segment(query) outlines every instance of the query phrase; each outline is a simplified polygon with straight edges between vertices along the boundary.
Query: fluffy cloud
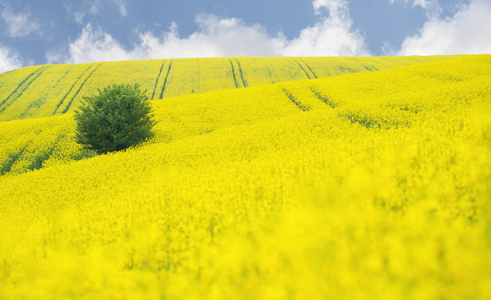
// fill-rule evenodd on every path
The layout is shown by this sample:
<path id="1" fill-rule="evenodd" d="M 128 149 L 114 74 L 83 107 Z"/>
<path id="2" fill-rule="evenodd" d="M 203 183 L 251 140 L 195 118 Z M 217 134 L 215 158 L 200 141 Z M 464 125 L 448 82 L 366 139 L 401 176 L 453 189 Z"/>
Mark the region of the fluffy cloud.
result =
<path id="1" fill-rule="evenodd" d="M 260 26 L 247 26 L 240 20 L 232 18 L 228 19 L 220 19 L 211 15 L 199 15 L 196 20 L 201 29 L 186 38 L 180 38 L 175 24 L 160 38 L 156 37 L 150 33 L 140 33 L 140 43 L 134 45 L 132 49 L 126 49 L 109 34 L 104 32 L 99 28 L 95 28 L 90 24 L 86 26 L 76 40 L 68 46 L 69 58 L 63 59 L 70 63 L 79 63 L 101 61 L 133 60 L 159 58 L 209 57 L 216 56 L 259 56 L 277 55 L 283 41 L 276 39 L 270 39 Z M 56 62 L 60 60 L 59 56 L 52 54 L 47 58 L 51 62 Z"/>
<path id="2" fill-rule="evenodd" d="M 3 19 L 7 26 L 7 31 L 10 37 L 23 37 L 28 35 L 33 32 L 40 30 L 40 26 L 36 22 L 32 20 L 30 13 L 21 13 L 15 14 L 7 5 L 2 11 L 0 17 Z"/>
<path id="3" fill-rule="evenodd" d="M 297 38 L 289 40 L 281 33 L 275 36 L 270 36 L 260 24 L 246 24 L 243 20 L 235 18 L 221 18 L 208 14 L 198 15 L 195 20 L 198 25 L 199 29 L 187 37 L 181 37 L 178 32 L 177 25 L 173 24 L 168 31 L 160 36 L 156 36 L 149 32 L 139 33 L 140 40 L 129 49 L 125 49 L 122 45 L 109 34 L 88 24 L 75 41 L 68 46 L 69 58 L 60 58 L 60 54 L 52 53 L 47 57 L 49 62 L 62 62 L 79 63 L 101 61 L 132 60 L 154 58 L 170 58 L 232 56 L 312 56 L 316 55 L 345 56 L 369 55 L 365 41 L 364 36 L 352 28 L 353 23 L 350 17 L 347 2 L 343 0 L 313 0 L 314 13 L 319 16 L 316 24 L 302 30 Z"/>
<path id="4" fill-rule="evenodd" d="M 469 5 L 464 6 L 452 17 L 443 19 L 437 18 L 429 18 L 416 35 L 406 38 L 402 44 L 401 48 L 397 55 L 434 55 L 457 54 L 476 54 L 491 53 L 491 0 L 472 0 Z"/>
<path id="5" fill-rule="evenodd" d="M 80 63 L 100 61 L 113 61 L 137 59 L 142 59 L 138 55 L 139 50 L 127 51 L 110 35 L 104 32 L 100 28 L 94 29 L 89 23 L 76 40 L 69 45 L 69 59 L 52 53 L 48 58 L 48 63 L 58 62 L 62 57 L 67 63 Z"/>
<path id="6" fill-rule="evenodd" d="M 323 17 L 313 26 L 302 30 L 299 37 L 291 41 L 287 42 L 285 46 L 282 50 L 282 55 L 295 56 L 351 56 L 370 55 L 363 35 L 358 31 L 353 29 L 353 22 L 350 16 L 347 2 L 344 0 L 314 0 L 313 4 L 315 14 L 323 16 L 323 9 L 328 10 L 328 17 Z"/>
<path id="7" fill-rule="evenodd" d="M 11 70 L 16 69 L 23 67 L 22 63 L 20 61 L 17 57 L 16 55 L 11 54 L 10 50 L 8 48 L 2 47 L 0 45 L 0 73 L 3 73 Z"/>
<path id="8" fill-rule="evenodd" d="M 137 48 L 144 55 L 150 58 L 175 57 L 175 58 L 190 57 L 236 56 L 266 56 L 279 55 L 280 50 L 283 45 L 283 41 L 282 37 L 270 38 L 265 31 L 260 25 L 253 25 L 249 26 L 239 19 L 233 18 L 221 19 L 213 15 L 203 14 L 196 17 L 196 23 L 200 26 L 198 31 L 185 38 L 181 38 L 178 33 L 176 24 L 172 25 L 169 31 L 159 38 L 150 33 L 145 33 L 140 35 L 141 43 Z"/>

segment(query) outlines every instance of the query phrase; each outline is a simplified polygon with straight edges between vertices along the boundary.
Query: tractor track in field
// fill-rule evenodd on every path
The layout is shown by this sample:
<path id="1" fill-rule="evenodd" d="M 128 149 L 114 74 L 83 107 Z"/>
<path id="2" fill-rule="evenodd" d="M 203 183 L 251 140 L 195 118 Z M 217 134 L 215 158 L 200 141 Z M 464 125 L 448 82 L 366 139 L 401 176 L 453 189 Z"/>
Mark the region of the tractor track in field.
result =
<path id="1" fill-rule="evenodd" d="M 239 84 L 238 83 L 235 75 L 235 71 L 232 60 L 230 58 L 229 61 L 231 65 L 232 72 L 233 78 L 235 85 L 236 88 L 239 88 Z"/>
<path id="2" fill-rule="evenodd" d="M 21 157 L 24 152 L 26 148 L 26 146 L 24 146 L 16 152 L 8 155 L 8 159 L 6 159 L 0 167 L 0 176 L 5 174 L 11 171 L 12 168 L 16 161 Z"/>
<path id="3" fill-rule="evenodd" d="M 328 97 L 320 95 L 322 94 L 320 93 L 313 88 L 311 86 L 310 89 L 315 96 L 325 104 L 331 108 L 335 108 L 339 106 L 338 105 L 332 102 Z"/>
<path id="4" fill-rule="evenodd" d="M 88 76 L 87 76 L 78 89 L 75 93 L 76 94 L 72 97 L 67 106 L 63 111 L 62 113 L 66 113 L 70 108 L 74 100 L 77 96 L 87 81 L 95 72 L 102 64 L 103 63 L 100 63 L 94 68 L 93 69 Z"/>
<path id="5" fill-rule="evenodd" d="M 307 67 L 310 72 L 311 72 L 315 79 L 317 79 L 318 78 L 314 71 L 313 71 L 307 63 L 301 59 L 299 59 L 305 66 L 306 67 Z"/>
<path id="6" fill-rule="evenodd" d="M 299 66 L 308 78 L 309 79 L 311 79 L 311 77 L 300 63 L 298 60 L 295 60 L 295 61 Z"/>
<path id="7" fill-rule="evenodd" d="M 239 68 L 239 71 L 242 82 L 244 87 L 247 87 L 246 80 L 245 82 L 241 66 L 237 58 L 235 58 L 235 62 L 236 61 Z"/>
<path id="8" fill-rule="evenodd" d="M 169 65 L 164 81 L 163 85 L 161 90 L 160 99 L 163 99 L 163 96 L 166 88 L 168 77 L 170 73 L 174 60 L 170 60 L 172 61 L 169 64 Z"/>
<path id="9" fill-rule="evenodd" d="M 165 59 L 162 64 L 157 78 L 155 84 L 151 99 L 154 99 L 156 90 L 157 90 L 158 83 L 161 76 L 161 74 L 165 64 Z"/>
<path id="10" fill-rule="evenodd" d="M 0 113 L 4 111 L 7 108 L 20 97 L 23 93 L 32 83 L 34 81 L 40 76 L 41 76 L 44 71 L 51 67 L 52 66 L 46 66 L 39 68 L 25 78 L 15 89 L 7 98 L 0 103 Z"/>
<path id="11" fill-rule="evenodd" d="M 308 106 L 303 104 L 299 101 L 298 100 L 294 95 L 284 88 L 282 88 L 282 90 L 291 102 L 296 105 L 299 109 L 305 112 L 308 111 L 310 111 L 311 108 Z"/>
<path id="12" fill-rule="evenodd" d="M 71 92 L 73 89 L 85 74 L 85 73 L 93 67 L 92 63 L 88 68 L 83 71 L 82 73 L 75 81 L 68 91 L 59 102 L 56 107 L 52 115 L 54 115 L 65 100 Z"/>
<path id="13" fill-rule="evenodd" d="M 329 99 L 329 98 L 322 95 L 316 90 L 314 88 L 310 87 L 310 89 L 315 96 L 324 103 L 330 107 L 334 109 L 335 108 L 338 106 Z"/>

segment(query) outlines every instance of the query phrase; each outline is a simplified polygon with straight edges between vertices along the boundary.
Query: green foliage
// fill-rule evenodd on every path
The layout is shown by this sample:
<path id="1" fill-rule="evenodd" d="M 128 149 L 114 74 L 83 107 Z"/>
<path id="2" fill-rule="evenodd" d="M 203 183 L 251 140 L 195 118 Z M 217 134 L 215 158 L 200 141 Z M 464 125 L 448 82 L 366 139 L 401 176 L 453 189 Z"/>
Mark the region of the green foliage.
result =
<path id="1" fill-rule="evenodd" d="M 85 149 L 94 150 L 99 154 L 122 150 L 140 143 L 150 138 L 154 135 L 152 129 L 155 123 L 152 119 L 153 116 L 151 107 L 148 101 L 148 97 L 140 90 L 138 85 L 117 85 L 115 84 L 98 90 L 98 94 L 83 97 L 82 104 L 75 113 L 76 127 L 76 139 L 78 143 L 83 145 Z"/>

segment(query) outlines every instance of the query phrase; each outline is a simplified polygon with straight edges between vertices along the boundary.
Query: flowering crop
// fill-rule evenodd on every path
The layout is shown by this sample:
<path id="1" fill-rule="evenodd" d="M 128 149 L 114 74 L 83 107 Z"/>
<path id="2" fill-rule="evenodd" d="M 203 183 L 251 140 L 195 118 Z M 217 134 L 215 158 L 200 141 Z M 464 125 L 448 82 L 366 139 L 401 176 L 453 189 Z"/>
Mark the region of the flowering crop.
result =
<path id="1" fill-rule="evenodd" d="M 51 65 L 31 67 L 0 74 L 0 121 L 37 117 L 45 117 L 72 112 L 79 104 L 83 96 L 96 93 L 98 89 L 113 84 L 133 84 L 138 83 L 151 100 L 207 92 L 219 89 L 229 89 L 299 79 L 331 77 L 344 74 L 385 69 L 400 66 L 424 62 L 450 59 L 454 56 L 432 56 L 430 57 L 412 57 L 396 59 L 388 57 L 357 59 L 353 58 L 289 58 L 285 57 L 273 58 L 213 58 L 111 62 L 71 65 Z"/>
<path id="2" fill-rule="evenodd" d="M 480 55 L 328 78 L 284 82 L 237 89 L 225 89 L 152 101 L 157 122 L 155 137 L 146 144 L 124 151 L 80 160 L 81 151 L 73 141 L 73 115 L 69 113 L 55 117 L 0 122 L 0 166 L 6 170 L 0 180 L 0 299 L 86 298 L 201 299 L 457 299 L 489 299 L 491 295 L 491 55 Z M 6 168 L 17 148 L 35 157 L 47 147 L 53 154 L 38 160 L 47 167 L 26 173 L 33 158 L 20 155 L 19 161 Z M 262 80 L 249 74 L 247 60 L 239 60 L 246 85 Z M 297 61 L 310 76 L 321 74 L 306 57 Z M 235 79 L 240 78 L 237 61 L 233 60 Z M 164 80 L 165 63 L 158 81 Z M 236 87 L 244 85 L 241 78 Z"/>

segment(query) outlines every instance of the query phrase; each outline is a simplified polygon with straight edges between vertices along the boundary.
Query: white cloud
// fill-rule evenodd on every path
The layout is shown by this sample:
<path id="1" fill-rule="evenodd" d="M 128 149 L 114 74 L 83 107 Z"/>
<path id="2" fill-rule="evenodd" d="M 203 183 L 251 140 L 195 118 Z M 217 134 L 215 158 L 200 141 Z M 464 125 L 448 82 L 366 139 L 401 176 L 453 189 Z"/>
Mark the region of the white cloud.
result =
<path id="1" fill-rule="evenodd" d="M 140 50 L 145 53 L 141 53 L 149 58 L 170 57 L 178 58 L 187 57 L 239 56 L 266 56 L 279 55 L 284 42 L 281 37 L 274 38 L 270 38 L 265 31 L 260 25 L 247 26 L 242 20 L 234 18 L 221 19 L 213 15 L 205 15 L 203 14 L 196 17 L 196 22 L 199 26 L 199 30 L 186 38 L 181 38 L 178 33 L 176 24 L 172 25 L 169 31 L 159 38 L 150 33 L 145 33 L 140 35 L 141 41 Z"/>
<path id="2" fill-rule="evenodd" d="M 19 59 L 18 59 L 16 55 L 10 53 L 12 52 L 7 48 L 0 46 L 0 73 L 3 73 L 11 70 L 16 69 L 23 67 L 23 66 Z"/>
<path id="3" fill-rule="evenodd" d="M 102 61 L 137 60 L 141 59 L 164 58 L 204 57 L 221 56 L 265 56 L 278 55 L 283 43 L 282 39 L 270 39 L 260 25 L 246 26 L 241 20 L 233 18 L 225 19 L 220 19 L 212 15 L 200 15 L 195 19 L 201 29 L 186 38 L 181 38 L 178 33 L 176 24 L 171 25 L 169 31 L 159 38 L 148 32 L 140 34 L 140 43 L 135 45 L 129 50 L 125 49 L 122 45 L 109 34 L 104 32 L 99 28 L 94 28 L 90 23 L 86 26 L 76 40 L 68 46 L 69 58 L 64 61 L 71 63 L 78 63 Z M 58 62 L 62 57 L 52 53 L 48 59 L 52 62 Z"/>
<path id="4" fill-rule="evenodd" d="M 389 0 L 390 5 L 396 1 L 403 1 L 404 3 L 408 3 L 412 2 L 412 6 L 415 7 L 419 6 L 425 10 L 426 10 L 426 14 L 429 19 L 437 19 L 440 15 L 442 11 L 438 0 Z"/>
<path id="5" fill-rule="evenodd" d="M 23 37 L 28 35 L 33 32 L 40 30 L 40 26 L 36 22 L 31 19 L 31 13 L 20 13 L 16 14 L 8 7 L 4 7 L 0 16 L 3 19 L 7 26 L 7 31 L 10 37 Z"/>
<path id="6" fill-rule="evenodd" d="M 329 12 L 328 17 L 323 18 L 313 26 L 302 30 L 299 37 L 290 41 L 282 50 L 282 55 L 295 56 L 351 56 L 370 55 L 364 36 L 357 30 L 353 30 L 353 22 L 350 16 L 347 2 L 344 0 L 314 0 L 313 4 L 315 13 L 322 16 L 321 9 L 325 9 Z"/>
<path id="7" fill-rule="evenodd" d="M 121 16 L 126 17 L 128 13 L 127 12 L 126 5 L 126 1 L 124 0 L 111 0 L 119 9 Z"/>
<path id="8" fill-rule="evenodd" d="M 412 2 L 412 6 L 414 7 L 419 6 L 423 8 L 424 9 L 430 9 L 433 7 L 439 7 L 439 1 L 437 0 L 389 0 L 389 3 L 392 4 L 397 1 L 402 1 L 405 3 L 407 3 Z"/>
<path id="9" fill-rule="evenodd" d="M 98 15 L 102 14 L 102 4 L 100 0 L 85 0 L 80 4 L 82 8 L 78 8 L 80 9 L 74 11 L 73 14 L 75 21 L 80 24 L 84 24 L 84 19 L 87 15 L 92 16 Z"/>
<path id="10" fill-rule="evenodd" d="M 430 9 L 439 8 L 440 6 L 438 0 L 413 0 L 413 6 L 419 6 L 423 8 L 424 9 Z M 407 3 L 407 0 L 406 1 Z"/>
<path id="11" fill-rule="evenodd" d="M 65 1 L 63 5 L 68 15 L 74 19 L 77 23 L 81 24 L 85 24 L 84 20 L 87 16 L 91 16 L 102 15 L 104 12 L 104 1 L 108 0 L 88 0 L 78 1 L 69 0 Z M 126 7 L 127 0 L 109 0 L 109 1 L 118 7 L 120 14 L 125 18 L 128 14 Z"/>
<path id="12" fill-rule="evenodd" d="M 470 4 L 462 7 L 453 17 L 443 19 L 435 18 L 429 18 L 416 35 L 406 38 L 402 44 L 401 48 L 397 55 L 434 55 L 457 54 L 478 54 L 491 53 L 491 0 L 472 0 Z"/>
<path id="13" fill-rule="evenodd" d="M 313 0 L 313 4 L 314 12 L 315 15 L 321 15 L 323 10 L 323 9 L 327 9 L 331 15 L 332 18 L 332 16 L 337 17 L 341 11 L 346 11 L 349 19 L 349 13 L 347 8 L 347 2 L 344 0 Z"/>
<path id="14" fill-rule="evenodd" d="M 133 59 L 140 59 L 135 55 L 134 51 L 127 52 L 119 43 L 108 34 L 102 31 L 100 28 L 94 29 L 90 23 L 83 30 L 75 42 L 71 43 L 69 46 L 69 58 L 64 60 L 69 63 L 80 63 L 100 61 L 113 61 Z M 57 62 L 56 60 L 64 57 L 51 52 L 47 58 L 50 63 Z"/>
<path id="15" fill-rule="evenodd" d="M 246 24 L 243 20 L 235 18 L 221 18 L 208 14 L 198 15 L 195 20 L 198 25 L 199 29 L 187 37 L 181 37 L 178 32 L 177 25 L 173 24 L 168 31 L 159 36 L 146 32 L 139 34 L 140 40 L 130 49 L 126 49 L 109 34 L 88 24 L 74 42 L 68 46 L 69 58 L 65 58 L 55 53 L 50 53 L 46 58 L 52 62 L 62 62 L 79 63 L 101 61 L 132 60 L 155 58 L 216 57 L 243 56 L 321 56 L 346 56 L 369 55 L 364 37 L 356 30 L 352 29 L 353 23 L 350 17 L 347 2 L 343 0 L 313 0 L 314 13 L 319 16 L 317 24 L 302 30 L 297 38 L 289 40 L 281 33 L 275 36 L 270 36 L 260 24 Z"/>

